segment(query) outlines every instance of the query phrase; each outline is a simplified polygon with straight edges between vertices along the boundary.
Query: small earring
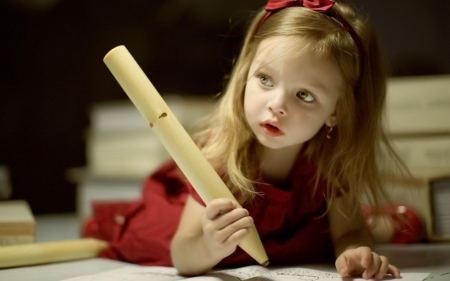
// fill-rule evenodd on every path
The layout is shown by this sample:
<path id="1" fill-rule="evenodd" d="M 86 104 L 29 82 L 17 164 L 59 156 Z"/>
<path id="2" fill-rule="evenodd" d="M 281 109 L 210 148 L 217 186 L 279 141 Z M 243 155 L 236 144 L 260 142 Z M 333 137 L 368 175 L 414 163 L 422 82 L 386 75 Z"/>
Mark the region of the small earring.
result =
<path id="1" fill-rule="evenodd" d="M 333 130 L 333 128 L 331 125 L 330 127 L 326 126 L 327 136 L 326 134 L 327 139 L 331 139 L 331 134 Z"/>

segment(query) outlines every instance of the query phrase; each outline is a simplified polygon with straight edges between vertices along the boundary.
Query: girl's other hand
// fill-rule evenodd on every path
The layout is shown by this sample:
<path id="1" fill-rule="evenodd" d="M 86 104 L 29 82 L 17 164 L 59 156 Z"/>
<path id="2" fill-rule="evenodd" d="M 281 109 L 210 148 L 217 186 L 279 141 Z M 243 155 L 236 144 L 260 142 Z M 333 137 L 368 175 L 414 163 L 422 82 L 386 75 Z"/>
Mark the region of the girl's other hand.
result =
<path id="1" fill-rule="evenodd" d="M 361 276 L 365 279 L 375 278 L 375 279 L 379 280 L 383 278 L 385 274 L 390 274 L 396 278 L 401 278 L 399 269 L 389 263 L 388 259 L 384 256 L 381 256 L 371 251 L 371 249 L 367 247 L 358 247 L 360 248 L 345 250 L 337 259 L 335 265 L 337 270 L 342 277 L 351 275 L 354 276 Z"/>
<path id="2" fill-rule="evenodd" d="M 202 223 L 204 235 L 204 243 L 209 250 L 212 256 L 222 259 L 228 256 L 234 252 L 238 244 L 245 238 L 249 231 L 249 227 L 253 225 L 253 220 L 246 209 L 238 207 L 236 203 L 228 199 L 221 198 L 213 200 L 208 204 L 207 204 L 205 212 L 202 218 Z"/>

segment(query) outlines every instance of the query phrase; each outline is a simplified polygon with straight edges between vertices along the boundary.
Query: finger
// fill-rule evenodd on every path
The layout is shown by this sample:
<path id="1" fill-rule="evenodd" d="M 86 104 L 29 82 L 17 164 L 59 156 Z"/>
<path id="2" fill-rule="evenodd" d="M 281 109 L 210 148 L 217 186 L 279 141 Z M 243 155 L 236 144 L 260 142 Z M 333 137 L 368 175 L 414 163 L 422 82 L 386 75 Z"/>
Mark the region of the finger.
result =
<path id="1" fill-rule="evenodd" d="M 380 265 L 377 271 L 375 272 L 374 277 L 375 279 L 379 280 L 383 278 L 386 274 L 388 270 L 389 266 L 389 262 L 387 258 L 383 256 L 379 256 L 381 261 Z"/>
<path id="2" fill-rule="evenodd" d="M 221 198 L 219 199 L 215 199 L 208 203 L 205 210 L 206 218 L 211 220 L 214 219 L 220 215 L 224 214 L 237 207 L 237 204 L 231 200 L 229 199 Z"/>
<path id="3" fill-rule="evenodd" d="M 335 266 L 337 271 L 341 276 L 342 277 L 348 276 L 350 271 L 349 270 L 348 264 L 345 255 L 341 255 L 336 259 Z"/>
<path id="4" fill-rule="evenodd" d="M 216 221 L 216 228 L 219 230 L 223 229 L 233 223 L 243 218 L 248 217 L 249 217 L 249 213 L 246 209 L 242 208 L 237 208 L 235 209 L 230 211 L 224 214 L 219 216 Z"/>
<path id="5" fill-rule="evenodd" d="M 400 270 L 397 267 L 390 264 L 389 264 L 388 268 L 387 273 L 390 274 L 396 278 L 401 278 Z"/>
<path id="6" fill-rule="evenodd" d="M 378 270 L 381 264 L 381 260 L 378 254 L 372 252 L 370 260 L 371 260 L 370 264 L 366 267 L 365 266 L 366 270 L 363 272 L 362 276 L 364 279 L 368 279 L 372 277 Z M 363 262 L 364 261 L 360 262 L 363 263 Z"/>
<path id="7" fill-rule="evenodd" d="M 249 227 L 253 225 L 253 220 L 250 216 L 246 216 L 234 222 L 229 224 L 218 232 L 221 237 L 222 241 L 226 241 L 231 239 L 229 238 L 234 235 L 237 232 L 242 230 L 243 229 L 247 229 L 247 231 Z"/>
<path id="8" fill-rule="evenodd" d="M 373 257 L 371 249 L 368 247 L 359 247 L 358 250 L 357 254 L 358 254 L 361 261 L 360 264 L 363 268 L 368 268 L 372 262 Z"/>
<path id="9" fill-rule="evenodd" d="M 248 231 L 249 227 L 254 223 L 251 217 L 246 217 L 241 219 L 226 226 L 225 228 L 211 232 L 213 240 L 222 245 L 226 247 L 234 243 L 242 237 L 240 236 L 245 236 Z M 237 244 L 233 245 L 236 246 Z"/>
<path id="10" fill-rule="evenodd" d="M 232 232 L 232 234 L 228 236 L 228 237 L 225 242 L 225 243 L 235 245 L 239 244 L 248 234 L 249 232 L 249 227 L 243 227 L 245 228 L 240 228 L 236 231 Z"/>

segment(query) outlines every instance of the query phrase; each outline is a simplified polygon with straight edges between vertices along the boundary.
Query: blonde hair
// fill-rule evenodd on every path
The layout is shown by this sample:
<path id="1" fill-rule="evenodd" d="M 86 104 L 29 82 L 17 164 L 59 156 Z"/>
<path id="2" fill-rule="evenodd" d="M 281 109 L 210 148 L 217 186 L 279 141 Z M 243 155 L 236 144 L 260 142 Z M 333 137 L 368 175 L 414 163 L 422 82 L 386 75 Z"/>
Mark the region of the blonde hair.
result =
<path id="1" fill-rule="evenodd" d="M 309 48 L 330 60 L 340 71 L 345 83 L 336 106 L 337 129 L 333 130 L 332 140 L 327 139 L 325 127 L 312 138 L 305 147 L 304 154 L 317 165 L 316 189 L 321 177 L 325 177 L 328 183 L 326 197 L 330 200 L 338 194 L 345 194 L 359 200 L 364 192 L 374 206 L 380 205 L 380 198 L 387 198 L 382 187 L 380 165 L 384 151 L 394 156 L 394 162 L 400 161 L 392 149 L 385 135 L 382 121 L 385 101 L 387 72 L 380 46 L 374 30 L 366 20 L 357 16 L 349 6 L 337 2 L 332 9 L 346 19 L 356 32 L 362 43 L 362 61 L 360 65 L 358 50 L 351 36 L 339 22 L 331 17 L 302 7 L 292 7 L 281 10 L 272 15 L 258 28 L 259 23 L 265 14 L 264 10 L 257 13 L 248 29 L 240 54 L 236 61 L 227 86 L 216 109 L 208 119 L 205 128 L 195 136 L 205 156 L 222 176 L 232 192 L 237 195 L 241 203 L 254 198 L 258 191 L 254 189 L 259 164 L 256 152 L 256 140 L 246 120 L 244 112 L 244 92 L 249 70 L 259 44 L 262 40 L 275 36 L 288 36 L 301 38 L 313 43 Z"/>

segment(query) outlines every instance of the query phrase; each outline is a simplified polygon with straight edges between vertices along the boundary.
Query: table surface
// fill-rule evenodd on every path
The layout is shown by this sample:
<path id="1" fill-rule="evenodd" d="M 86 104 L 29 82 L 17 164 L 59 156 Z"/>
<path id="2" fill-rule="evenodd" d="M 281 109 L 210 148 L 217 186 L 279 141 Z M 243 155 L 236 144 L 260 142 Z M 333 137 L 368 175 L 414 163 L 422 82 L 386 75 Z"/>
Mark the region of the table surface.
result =
<path id="1" fill-rule="evenodd" d="M 389 258 L 390 262 L 400 268 L 401 272 L 414 272 L 431 273 L 426 279 L 428 281 L 450 281 L 450 243 L 427 243 L 425 244 L 393 244 L 379 245 L 374 249 L 377 253 L 385 255 Z M 58 281 L 73 277 L 98 273 L 128 265 L 130 264 L 118 261 L 98 258 L 89 259 L 43 265 L 30 266 L 7 269 L 0 270 L 0 281 L 7 281 L 12 280 L 23 281 Z M 42 242 L 73 239 L 79 238 L 80 225 L 81 225 L 74 214 L 62 214 L 60 215 L 53 215 L 39 216 L 36 218 L 37 224 L 37 233 L 36 242 Z M 314 268 L 329 271 L 335 271 L 333 264 L 327 265 L 306 265 L 301 267 Z"/>
<path id="2" fill-rule="evenodd" d="M 390 260 L 401 269 L 401 272 L 431 273 L 425 280 L 430 281 L 446 281 L 450 280 L 450 243 L 447 244 L 420 244 L 398 245 L 400 244 L 382 245 L 375 248 L 377 252 L 389 256 Z M 0 270 L 0 280 L 41 281 L 58 281 L 73 277 L 98 273 L 126 266 L 130 264 L 118 261 L 98 258 L 89 259 L 43 265 L 30 266 L 7 269 Z M 305 265 L 300 267 L 330 271 L 334 270 L 333 264 L 327 265 Z"/>

